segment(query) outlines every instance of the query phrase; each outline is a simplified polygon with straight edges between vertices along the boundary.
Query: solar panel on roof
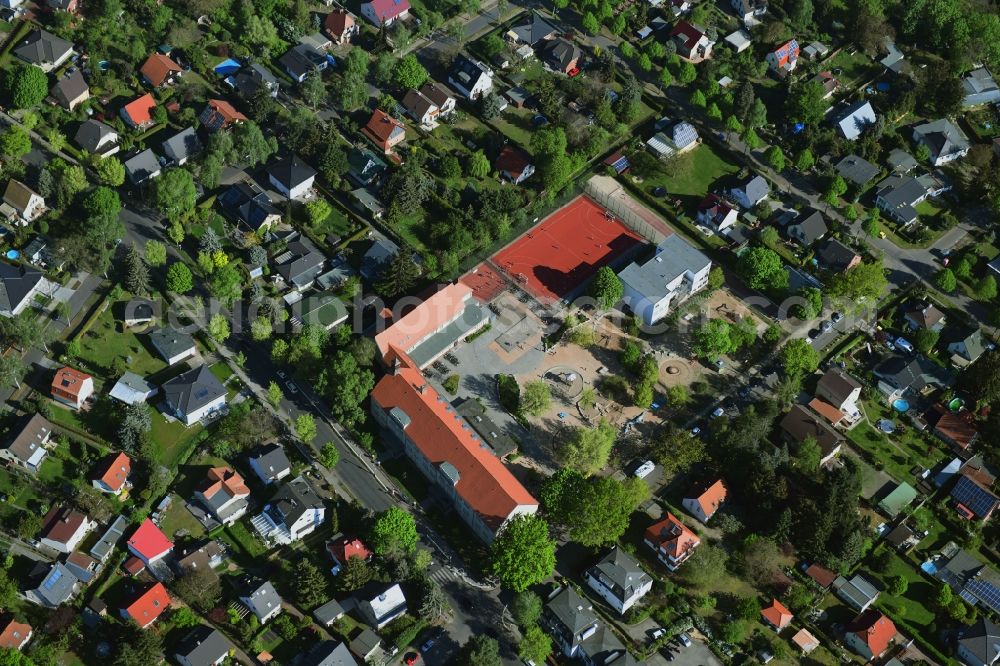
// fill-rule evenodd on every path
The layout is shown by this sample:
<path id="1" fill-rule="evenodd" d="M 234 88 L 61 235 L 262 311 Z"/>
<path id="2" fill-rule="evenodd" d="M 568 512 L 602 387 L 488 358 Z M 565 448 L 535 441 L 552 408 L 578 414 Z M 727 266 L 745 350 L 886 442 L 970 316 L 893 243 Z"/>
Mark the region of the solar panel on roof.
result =
<path id="1" fill-rule="evenodd" d="M 994 609 L 1000 609 L 1000 589 L 990 583 L 980 580 L 975 579 L 968 582 L 966 586 L 968 592 L 972 594 L 984 603 Z M 965 598 L 965 591 L 959 595 Z M 975 604 L 975 600 L 967 600 L 971 603 Z"/>

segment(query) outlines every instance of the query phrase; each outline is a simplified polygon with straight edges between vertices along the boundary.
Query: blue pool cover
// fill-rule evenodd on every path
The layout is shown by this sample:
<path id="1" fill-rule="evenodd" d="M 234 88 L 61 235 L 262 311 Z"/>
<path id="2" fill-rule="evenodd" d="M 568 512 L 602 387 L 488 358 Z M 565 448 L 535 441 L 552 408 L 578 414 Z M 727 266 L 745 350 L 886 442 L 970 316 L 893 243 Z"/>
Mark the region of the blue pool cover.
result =
<path id="1" fill-rule="evenodd" d="M 231 58 L 229 58 L 215 66 L 212 70 L 217 74 L 224 77 L 236 72 L 241 68 L 241 64 L 237 61 Z"/>

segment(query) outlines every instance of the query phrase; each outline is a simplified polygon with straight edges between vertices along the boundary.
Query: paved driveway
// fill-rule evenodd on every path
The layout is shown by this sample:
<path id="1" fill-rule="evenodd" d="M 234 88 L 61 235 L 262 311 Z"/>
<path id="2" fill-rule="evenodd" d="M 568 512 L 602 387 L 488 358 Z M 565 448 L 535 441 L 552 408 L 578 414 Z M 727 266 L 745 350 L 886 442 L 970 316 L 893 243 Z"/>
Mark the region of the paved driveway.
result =
<path id="1" fill-rule="evenodd" d="M 651 666 L 723 666 L 706 644 L 695 639 L 690 647 L 672 648 L 674 659 L 670 662 L 663 656 L 664 650 L 660 651 L 645 661 Z"/>

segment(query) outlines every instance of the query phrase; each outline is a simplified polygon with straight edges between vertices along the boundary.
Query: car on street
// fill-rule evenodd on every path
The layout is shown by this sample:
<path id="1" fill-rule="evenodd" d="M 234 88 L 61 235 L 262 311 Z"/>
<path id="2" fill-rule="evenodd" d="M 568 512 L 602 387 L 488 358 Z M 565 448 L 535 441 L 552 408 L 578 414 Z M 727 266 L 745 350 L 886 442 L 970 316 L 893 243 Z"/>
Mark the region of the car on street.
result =
<path id="1" fill-rule="evenodd" d="M 678 637 L 684 647 L 690 647 L 692 644 L 690 637 L 685 633 L 681 633 Z"/>
<path id="2" fill-rule="evenodd" d="M 293 381 L 290 380 L 285 383 L 286 388 L 288 389 L 289 393 L 293 395 L 297 394 L 299 390 L 297 386 Z"/>

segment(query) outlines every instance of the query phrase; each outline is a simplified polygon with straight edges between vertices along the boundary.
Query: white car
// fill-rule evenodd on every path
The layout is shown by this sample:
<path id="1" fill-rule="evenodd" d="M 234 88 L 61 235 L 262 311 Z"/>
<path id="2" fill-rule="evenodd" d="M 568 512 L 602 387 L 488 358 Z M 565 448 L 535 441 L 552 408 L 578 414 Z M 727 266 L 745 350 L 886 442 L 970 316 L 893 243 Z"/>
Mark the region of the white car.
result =
<path id="1" fill-rule="evenodd" d="M 681 633 L 678 638 L 685 647 L 690 647 L 692 644 L 690 637 L 685 633 Z"/>
<path id="2" fill-rule="evenodd" d="M 634 471 L 633 476 L 637 478 L 642 479 L 646 477 L 653 472 L 655 468 L 655 464 L 651 461 L 648 460 L 644 462 Z"/>

